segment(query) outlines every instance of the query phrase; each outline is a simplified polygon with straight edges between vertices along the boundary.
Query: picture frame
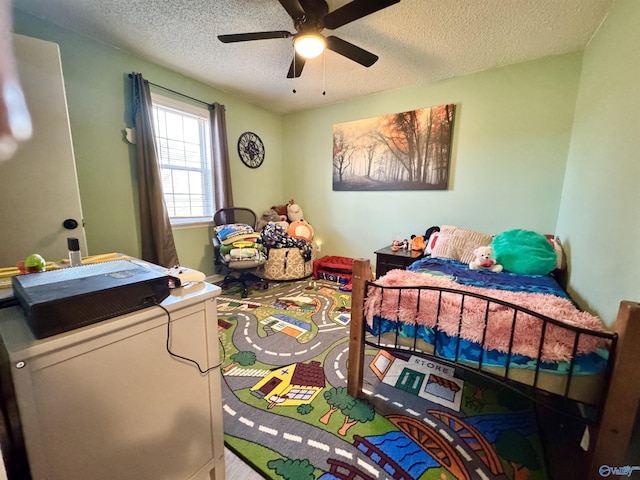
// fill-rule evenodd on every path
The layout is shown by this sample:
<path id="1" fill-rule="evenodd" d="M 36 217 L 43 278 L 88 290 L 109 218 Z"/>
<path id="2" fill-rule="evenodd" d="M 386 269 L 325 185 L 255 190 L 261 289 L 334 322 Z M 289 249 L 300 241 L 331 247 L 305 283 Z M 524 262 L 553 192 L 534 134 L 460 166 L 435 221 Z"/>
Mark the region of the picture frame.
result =
<path id="1" fill-rule="evenodd" d="M 341 123 L 333 125 L 333 191 L 431 190 L 444 190 L 448 189 L 455 109 L 455 104 L 447 104 L 365 119 Z"/>

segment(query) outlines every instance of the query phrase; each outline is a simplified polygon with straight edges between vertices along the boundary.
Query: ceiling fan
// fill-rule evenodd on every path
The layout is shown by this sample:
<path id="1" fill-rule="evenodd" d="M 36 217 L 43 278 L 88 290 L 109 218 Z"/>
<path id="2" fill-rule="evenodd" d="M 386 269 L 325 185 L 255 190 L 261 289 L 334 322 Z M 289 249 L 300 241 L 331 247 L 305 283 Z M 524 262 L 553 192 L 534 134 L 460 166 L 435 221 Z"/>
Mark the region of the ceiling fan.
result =
<path id="1" fill-rule="evenodd" d="M 366 67 L 370 67 L 378 60 L 378 56 L 353 44 L 335 36 L 324 36 L 320 33 L 325 29 L 334 30 L 344 25 L 395 4 L 401 0 L 354 0 L 329 13 L 328 5 L 325 0 L 278 0 L 293 20 L 296 34 L 284 30 L 237 34 L 219 35 L 218 39 L 224 43 L 229 43 L 278 38 L 293 38 L 295 53 L 286 78 L 300 77 L 307 58 L 315 58 L 323 51 L 325 47 Z"/>

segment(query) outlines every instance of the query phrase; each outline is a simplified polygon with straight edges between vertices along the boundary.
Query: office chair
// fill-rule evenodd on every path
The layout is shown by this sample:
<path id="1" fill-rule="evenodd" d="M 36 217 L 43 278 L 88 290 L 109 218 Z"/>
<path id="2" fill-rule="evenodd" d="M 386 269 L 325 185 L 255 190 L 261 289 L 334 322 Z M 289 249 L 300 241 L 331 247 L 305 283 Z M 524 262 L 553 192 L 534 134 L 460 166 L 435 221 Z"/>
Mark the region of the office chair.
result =
<path id="1" fill-rule="evenodd" d="M 263 280 L 255 274 L 256 270 L 267 261 L 265 257 L 258 262 L 254 260 L 243 260 L 228 262 L 220 251 L 221 242 L 217 235 L 213 235 L 212 240 L 215 253 L 216 274 L 226 270 L 226 274 L 220 286 L 225 289 L 230 283 L 239 282 L 242 286 L 242 298 L 247 297 L 249 285 Z M 217 226 L 231 224 L 246 224 L 255 229 L 257 221 L 257 216 L 253 211 L 247 208 L 237 207 L 219 209 L 214 215 L 214 225 Z M 234 273 L 238 274 L 236 277 Z"/>

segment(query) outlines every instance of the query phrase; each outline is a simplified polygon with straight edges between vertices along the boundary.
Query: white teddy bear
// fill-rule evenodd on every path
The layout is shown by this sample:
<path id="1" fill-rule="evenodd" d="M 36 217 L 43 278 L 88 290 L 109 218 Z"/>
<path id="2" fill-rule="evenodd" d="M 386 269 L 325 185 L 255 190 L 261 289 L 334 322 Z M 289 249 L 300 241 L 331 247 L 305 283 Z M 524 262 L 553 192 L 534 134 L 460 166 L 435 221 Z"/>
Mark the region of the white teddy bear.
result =
<path id="1" fill-rule="evenodd" d="M 497 263 L 497 262 L 493 257 L 493 251 L 492 247 L 488 246 L 482 246 L 474 249 L 474 255 L 477 257 L 472 261 L 470 262 L 469 267 L 472 270 L 481 270 L 485 269 L 489 270 L 493 272 L 500 272 L 503 270 L 503 266 Z"/>
<path id="2" fill-rule="evenodd" d="M 291 200 L 287 207 L 287 215 L 289 222 L 304 221 L 303 216 L 303 212 L 300 206 Z"/>

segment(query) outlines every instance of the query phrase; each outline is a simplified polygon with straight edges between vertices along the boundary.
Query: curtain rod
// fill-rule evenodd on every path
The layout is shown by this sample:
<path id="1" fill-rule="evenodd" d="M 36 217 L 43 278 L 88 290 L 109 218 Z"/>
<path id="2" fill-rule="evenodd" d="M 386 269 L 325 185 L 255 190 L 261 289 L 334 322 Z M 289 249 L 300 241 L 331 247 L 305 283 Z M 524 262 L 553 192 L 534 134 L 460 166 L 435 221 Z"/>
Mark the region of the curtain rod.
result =
<path id="1" fill-rule="evenodd" d="M 203 101 L 187 95 L 168 88 L 151 82 L 147 80 L 148 84 L 153 86 L 164 90 L 180 96 L 202 104 L 207 106 L 211 105 L 210 103 Z M 133 74 L 129 73 L 129 78 L 133 78 Z"/>

